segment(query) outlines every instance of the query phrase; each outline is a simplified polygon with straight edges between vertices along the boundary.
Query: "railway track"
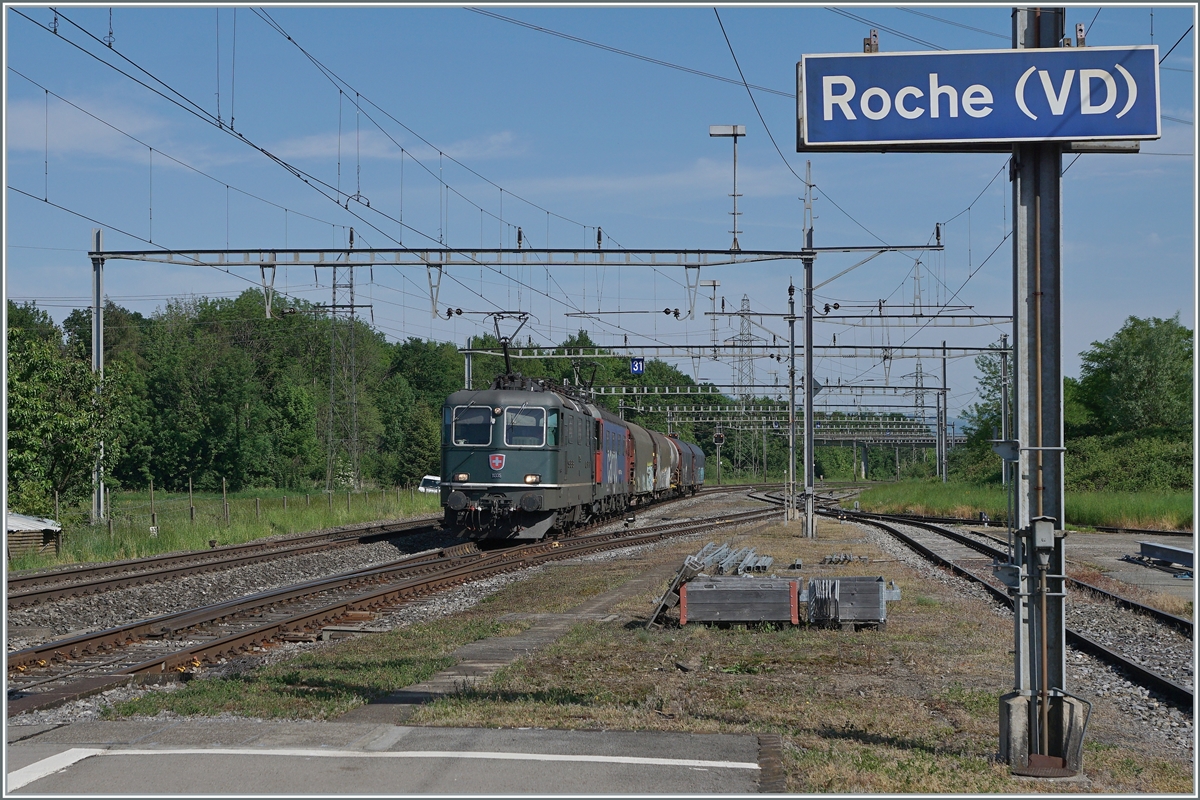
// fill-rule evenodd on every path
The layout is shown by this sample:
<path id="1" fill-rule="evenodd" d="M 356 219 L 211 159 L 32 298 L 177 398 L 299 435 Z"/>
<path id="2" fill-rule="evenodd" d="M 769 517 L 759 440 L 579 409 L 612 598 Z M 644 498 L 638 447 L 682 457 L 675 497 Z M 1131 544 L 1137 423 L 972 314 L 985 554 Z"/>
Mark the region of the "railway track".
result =
<path id="1" fill-rule="evenodd" d="M 7 577 L 7 607 L 12 610 L 68 597 L 77 597 L 201 573 L 376 541 L 401 533 L 414 534 L 435 531 L 438 517 L 429 517 L 401 522 L 365 525 L 280 539 L 260 540 L 253 542 L 179 554 L 165 555 L 90 566 L 81 566 Z"/>
<path id="2" fill-rule="evenodd" d="M 972 549 L 986 557 L 995 560 L 1008 560 L 1007 542 L 992 536 L 977 532 L 966 534 L 946 529 L 932 523 L 920 522 L 893 515 L 859 513 L 847 518 L 866 517 L 898 522 L 915 527 L 924 528 L 941 535 L 954 538 L 964 546 Z M 1191 639 L 1195 638 L 1193 621 L 1138 602 L 1089 583 L 1067 576 L 1067 586 L 1077 591 L 1085 590 L 1121 608 L 1143 614 L 1160 623 L 1176 629 Z M 999 545 L 1006 546 L 1002 550 Z"/>
<path id="3" fill-rule="evenodd" d="M 471 543 L 409 557 L 387 564 L 204 607 L 157 617 L 102 631 L 38 645 L 8 654 L 9 715 L 55 705 L 92 688 L 107 687 L 142 676 L 170 675 L 280 641 L 314 638 L 321 628 L 345 621 L 360 621 L 420 596 L 469 581 L 550 561 L 654 542 L 665 538 L 768 519 L 779 514 L 772 508 L 692 521 L 585 535 L 484 552 Z"/>
<path id="4" fill-rule="evenodd" d="M 874 526 L 886 532 L 929 560 L 982 587 L 997 600 L 1011 607 L 1012 601 L 1007 588 L 991 575 L 991 565 L 996 561 L 1007 560 L 1007 552 L 978 537 L 946 529 L 932 523 L 859 513 L 850 515 L 840 511 L 841 516 Z M 1124 652 L 1120 642 L 1115 647 L 1102 644 L 1096 636 L 1068 627 L 1066 637 L 1068 644 L 1126 672 L 1141 685 L 1158 693 L 1183 709 L 1191 711 L 1193 703 L 1193 690 L 1173 679 L 1144 666 L 1134 654 Z M 1148 616 L 1164 626 L 1170 626 L 1192 639 L 1192 621 L 1143 605 L 1083 582 L 1068 578 L 1068 587 L 1077 591 L 1086 590 L 1119 607 Z M 906 525 L 911 531 L 901 531 L 896 524 Z M 838 516 L 839 512 L 821 512 L 828 516 Z"/>
<path id="5" fill-rule="evenodd" d="M 967 518 L 909 514 L 882 514 L 877 516 L 883 516 L 894 519 L 915 522 L 937 523 L 963 525 L 971 525 L 980 523 L 979 518 Z M 1142 535 L 1189 537 L 1194 535 L 1194 531 L 1142 529 L 1137 528 L 1102 526 L 1084 526 L 1098 532 L 1119 533 Z M 992 519 L 991 524 L 1003 525 L 1003 519 L 998 520 Z M 846 513 L 865 513 L 863 512 L 850 512 Z"/>
<path id="6" fill-rule="evenodd" d="M 273 538 L 197 551 L 94 565 L 76 565 L 21 575 L 9 575 L 6 584 L 8 609 L 13 610 L 68 597 L 77 597 L 217 570 L 381 540 L 399 533 L 423 533 L 436 531 L 440 516 L 430 516 L 394 523 L 375 523 L 289 537 L 284 539 Z M 735 491 L 773 484 L 734 484 L 700 489 L 699 495 Z M 654 506 L 660 508 L 676 499 Z"/>

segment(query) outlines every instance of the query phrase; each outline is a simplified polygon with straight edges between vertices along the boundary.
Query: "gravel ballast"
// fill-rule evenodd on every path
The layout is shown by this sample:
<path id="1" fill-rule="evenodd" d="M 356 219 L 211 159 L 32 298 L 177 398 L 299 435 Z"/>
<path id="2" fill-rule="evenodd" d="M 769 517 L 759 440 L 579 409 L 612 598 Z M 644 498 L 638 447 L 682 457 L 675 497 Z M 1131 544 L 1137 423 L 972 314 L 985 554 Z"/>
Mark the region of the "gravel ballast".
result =
<path id="1" fill-rule="evenodd" d="M 400 557 L 399 543 L 409 552 L 445 545 L 445 541 L 417 542 L 415 536 L 392 543 L 364 545 L 317 556 L 304 556 L 186 579 L 167 585 L 147 586 L 13 612 L 8 625 L 54 626 L 56 637 L 90 624 L 95 629 L 241 595 Z M 1189 710 L 1178 709 L 1135 684 L 1113 668 L 1084 653 L 1067 650 L 1068 688 L 1095 703 L 1089 738 L 1101 735 L 1167 758 L 1191 761 L 1194 756 L 1194 722 Z M 1068 625 L 1106 644 L 1120 644 L 1149 668 L 1190 686 L 1194 680 L 1194 650 L 1191 641 L 1140 615 L 1123 610 L 1085 594 L 1074 593 L 1068 604 Z M 548 567 L 542 566 L 477 581 L 409 603 L 363 625 L 376 629 L 401 627 L 459 613 L 507 585 Z M 869 526 L 860 526 L 867 541 L 922 576 L 984 600 L 1010 626 L 1013 615 L 982 588 L 935 567 L 887 535 Z M 9 725 L 62 724 L 100 718 L 103 707 L 148 691 L 174 691 L 180 684 L 123 687 L 60 707 L 9 718 Z M 337 642 L 288 643 L 202 670 L 201 677 L 226 676 L 324 647 L 337 647 Z M 703 507 L 710 514 L 719 498 L 700 497 L 663 509 L 642 511 L 631 528 L 659 524 L 665 516 L 681 522 Z M 619 559 L 631 551 L 622 549 L 585 557 L 597 560 Z M 724 541 L 733 530 L 694 535 L 698 539 Z M 10 651 L 16 641 L 10 626 Z M 45 615 L 55 605 L 57 617 Z"/>
<path id="2" fill-rule="evenodd" d="M 445 534 L 422 534 L 413 536 L 400 536 L 388 541 L 343 547 L 323 552 L 289 557 L 173 579 L 165 582 L 131 587 L 83 597 L 67 598 L 11 611 L 7 615 L 9 652 L 76 634 L 98 631 L 161 615 L 244 597 L 268 590 L 390 562 L 406 556 L 461 542 Z"/>
<path id="3" fill-rule="evenodd" d="M 1070 691 L 1093 702 L 1095 718 L 1089 724 L 1115 728 L 1126 727 L 1130 742 L 1147 743 L 1167 757 L 1190 760 L 1194 758 L 1195 731 L 1193 717 L 1130 681 L 1117 670 L 1094 657 L 1067 647 L 1067 672 Z M 1179 682 L 1192 686 L 1194 651 L 1189 640 L 1143 616 L 1074 592 L 1067 603 L 1068 626 L 1096 639 L 1107 646 L 1121 640 L 1123 655 L 1139 654 L 1137 659 L 1148 668 L 1158 671 L 1154 664 L 1162 665 L 1162 673 L 1173 677 Z M 1011 610 L 996 603 L 991 594 L 981 587 L 934 566 L 890 536 L 870 526 L 861 526 L 871 543 L 928 579 L 954 586 L 987 602 L 1011 626 L 1013 617 Z M 907 526 L 892 522 L 902 530 Z"/>

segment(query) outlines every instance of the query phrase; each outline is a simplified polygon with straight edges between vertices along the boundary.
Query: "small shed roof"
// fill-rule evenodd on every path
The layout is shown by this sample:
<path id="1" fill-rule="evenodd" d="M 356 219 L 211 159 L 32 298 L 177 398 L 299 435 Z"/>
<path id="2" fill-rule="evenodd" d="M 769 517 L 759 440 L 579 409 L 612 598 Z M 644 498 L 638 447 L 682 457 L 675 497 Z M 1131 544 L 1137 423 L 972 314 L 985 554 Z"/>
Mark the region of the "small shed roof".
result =
<path id="1" fill-rule="evenodd" d="M 51 519 L 34 517 L 15 513 L 6 509 L 6 531 L 52 531 L 57 532 L 61 530 L 61 524 Z"/>

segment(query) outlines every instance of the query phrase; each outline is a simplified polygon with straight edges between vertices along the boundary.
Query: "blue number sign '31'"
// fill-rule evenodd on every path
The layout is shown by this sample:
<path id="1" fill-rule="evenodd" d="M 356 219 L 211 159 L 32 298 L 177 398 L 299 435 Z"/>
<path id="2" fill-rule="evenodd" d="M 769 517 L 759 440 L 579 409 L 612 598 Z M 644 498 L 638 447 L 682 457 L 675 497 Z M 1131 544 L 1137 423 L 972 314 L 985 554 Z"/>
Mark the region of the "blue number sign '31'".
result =
<path id="1" fill-rule="evenodd" d="M 941 52 L 805 55 L 798 65 L 798 147 L 883 144 L 929 144 L 959 142 L 1068 141 L 1160 138 L 1158 47 L 1133 46 Z"/>
<path id="2" fill-rule="evenodd" d="M 639 357 L 630 359 L 630 368 L 631 374 L 636 375 L 644 374 L 645 367 L 644 362 L 644 358 Z"/>

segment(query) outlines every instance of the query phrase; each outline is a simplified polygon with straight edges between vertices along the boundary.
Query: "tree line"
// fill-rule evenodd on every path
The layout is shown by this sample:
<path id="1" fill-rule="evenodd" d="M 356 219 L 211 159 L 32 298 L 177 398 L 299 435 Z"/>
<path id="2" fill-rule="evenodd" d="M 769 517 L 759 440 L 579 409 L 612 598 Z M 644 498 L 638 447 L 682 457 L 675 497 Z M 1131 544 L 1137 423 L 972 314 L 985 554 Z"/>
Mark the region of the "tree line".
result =
<path id="1" fill-rule="evenodd" d="M 323 489 L 331 466 L 331 446 L 344 432 L 332 431 L 330 388 L 334 368 L 342 369 L 331 348 L 332 321 L 316 307 L 298 303 L 295 312 L 267 318 L 261 293 L 251 289 L 236 298 L 177 298 L 147 317 L 108 301 L 104 313 L 104 380 L 91 371 L 91 309 L 73 311 L 59 327 L 36 303 L 8 304 L 8 491 L 12 510 L 39 515 L 52 514 L 56 493 L 62 506 L 86 507 L 92 491 L 92 469 L 98 455 L 103 459 L 105 484 L 112 489 L 143 489 L 151 483 L 166 491 L 216 491 L 254 488 Z M 464 386 L 464 357 L 453 344 L 412 338 L 393 343 L 360 318 L 353 322 L 352 374 L 356 397 L 359 471 L 356 477 L 335 445 L 333 474 L 336 489 L 357 482 L 368 487 L 413 485 L 424 475 L 439 473 L 441 410 L 446 396 Z M 664 362 L 649 360 L 643 376 L 630 376 L 628 360 L 614 356 L 597 358 L 514 359 L 514 369 L 532 376 L 575 383 L 695 386 L 691 378 Z M 472 388 L 486 388 L 504 366 L 502 357 L 483 355 L 474 358 Z M 688 441 L 711 440 L 713 426 L 683 422 L 675 430 Z M 562 342 L 558 355 L 596 346 L 584 330 Z M 665 416 L 630 411 L 627 417 L 666 431 Z M 718 394 L 688 398 L 694 404 L 731 402 Z M 473 342 L 479 347 L 498 346 L 495 336 L 483 336 Z M 646 403 L 676 402 L 677 398 L 641 396 Z M 608 396 L 598 401 L 617 412 L 618 397 Z M 346 342 L 350 330 L 344 326 L 338 336 Z"/>
<path id="2" fill-rule="evenodd" d="M 171 491 L 256 488 L 323 489 L 330 465 L 331 320 L 316 307 L 298 304 L 296 313 L 267 318 L 260 292 L 250 290 L 236 298 L 177 298 L 147 317 L 108 301 L 105 306 L 105 370 L 102 382 L 91 370 L 91 309 L 73 311 L 60 326 L 34 304 L 8 304 L 7 415 L 7 485 L 10 509 L 23 513 L 51 515 L 56 494 L 63 507 L 87 508 L 95 459 L 102 455 L 106 485 L 113 489 L 143 489 L 150 484 Z M 1192 487 L 1192 333 L 1177 320 L 1130 318 L 1117 334 L 1085 352 L 1081 378 L 1064 380 L 1068 484 L 1074 488 L 1121 490 Z M 441 410 L 445 397 L 464 385 L 464 357 L 453 344 L 414 338 L 392 343 L 360 318 L 353 325 L 360 482 L 369 487 L 413 485 L 424 475 L 439 473 Z M 533 342 L 513 343 L 513 369 L 531 376 L 588 385 L 695 386 L 693 378 L 663 361 L 647 360 L 644 375 L 631 376 L 627 359 L 601 351 L 583 330 L 558 344 L 555 358 L 528 358 Z M 987 442 L 999 432 L 999 358 L 979 358 L 980 399 L 965 412 L 967 445 L 951 452 L 951 478 L 998 483 L 1000 463 Z M 633 421 L 700 445 L 709 457 L 708 480 L 715 479 L 713 434 L 722 423 L 669 417 L 648 407 L 681 404 L 722 408 L 740 402 L 716 392 L 691 395 L 600 395 L 597 402 Z M 721 458 L 727 478 L 786 475 L 787 425 L 741 429 L 730 414 Z M 930 477 L 935 469 L 929 454 L 871 447 L 869 473 L 873 477 L 895 474 L 898 456 L 903 477 Z M 849 478 L 855 456 L 850 447 L 824 446 L 816 450 L 817 473 L 829 479 Z M 473 361 L 472 388 L 484 389 L 505 367 L 500 355 L 476 355 Z M 335 463 L 334 487 L 344 489 L 356 476 Z M 786 411 L 786 401 L 764 396 L 751 401 Z M 491 335 L 474 339 L 477 348 L 498 347 Z"/>
<path id="3" fill-rule="evenodd" d="M 1193 332 L 1180 323 L 1178 314 L 1169 319 L 1129 317 L 1111 338 L 1095 342 L 1081 354 L 1081 376 L 1063 378 L 1064 434 L 1066 441 L 1065 476 L 1068 489 L 1104 491 L 1187 490 L 1193 487 Z M 976 482 L 1000 483 L 1000 459 L 992 453 L 989 439 L 998 438 L 1001 427 L 1001 364 L 999 355 L 986 354 L 975 360 L 980 375 L 978 400 L 965 411 L 967 445 L 952 453 L 951 474 Z"/>
<path id="4" fill-rule="evenodd" d="M 330 320 L 315 307 L 300 305 L 295 313 L 268 319 L 260 293 L 250 290 L 236 298 L 175 299 L 148 317 L 107 301 L 104 313 L 104 382 L 91 372 L 91 309 L 73 311 L 59 328 L 36 304 L 8 304 L 8 489 L 12 508 L 46 512 L 56 491 L 64 503 L 81 502 L 92 494 L 91 474 L 101 441 L 106 483 L 112 488 L 143 488 L 151 482 L 168 491 L 196 490 L 237 490 L 254 487 L 312 488 L 325 483 L 329 440 Z M 357 404 L 362 476 L 373 485 L 410 485 L 437 467 L 441 399 L 462 384 L 462 358 L 452 345 L 412 339 L 393 344 L 360 319 L 353 323 L 353 366 L 357 381 Z"/>

